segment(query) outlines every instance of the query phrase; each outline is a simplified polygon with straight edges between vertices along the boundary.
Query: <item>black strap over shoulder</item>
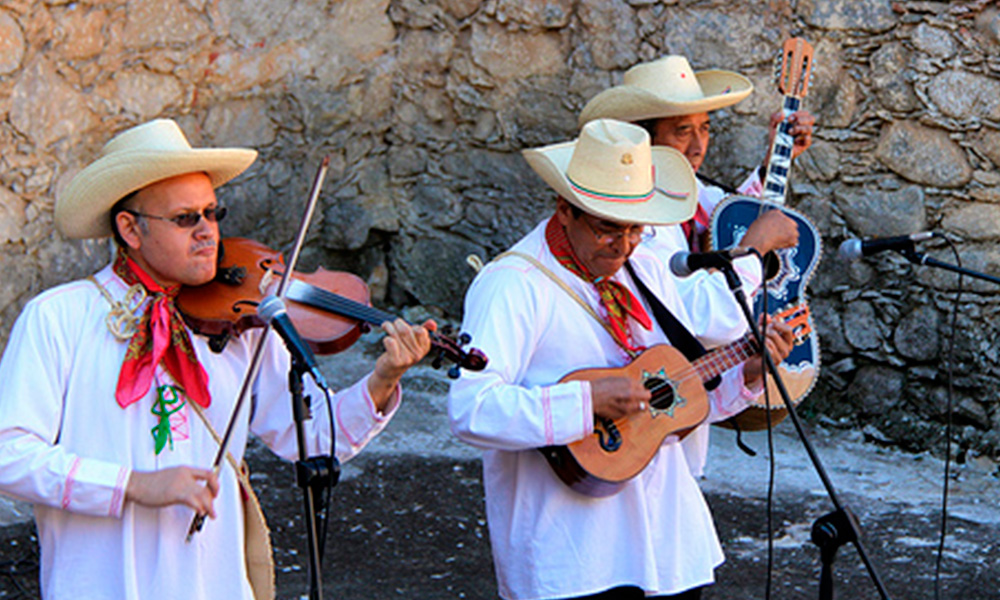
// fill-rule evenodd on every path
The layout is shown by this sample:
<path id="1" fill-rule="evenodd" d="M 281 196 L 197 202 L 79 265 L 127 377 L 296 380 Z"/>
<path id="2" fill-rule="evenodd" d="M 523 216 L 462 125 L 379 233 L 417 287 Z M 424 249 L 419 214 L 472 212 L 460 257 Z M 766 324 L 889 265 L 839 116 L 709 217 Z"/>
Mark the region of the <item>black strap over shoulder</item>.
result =
<path id="1" fill-rule="evenodd" d="M 630 261 L 626 261 L 625 266 L 640 292 L 652 309 L 654 317 L 664 331 L 672 346 L 678 349 L 689 361 L 693 361 L 705 355 L 707 351 L 697 339 L 665 306 L 637 275 Z M 717 376 L 711 380 L 705 383 L 705 388 L 710 391 L 717 387 L 721 381 L 721 377 Z"/>
<path id="2" fill-rule="evenodd" d="M 707 185 L 719 188 L 725 193 L 731 195 L 739 194 L 739 192 L 733 187 L 708 177 L 700 173 L 696 173 L 697 178 Z"/>

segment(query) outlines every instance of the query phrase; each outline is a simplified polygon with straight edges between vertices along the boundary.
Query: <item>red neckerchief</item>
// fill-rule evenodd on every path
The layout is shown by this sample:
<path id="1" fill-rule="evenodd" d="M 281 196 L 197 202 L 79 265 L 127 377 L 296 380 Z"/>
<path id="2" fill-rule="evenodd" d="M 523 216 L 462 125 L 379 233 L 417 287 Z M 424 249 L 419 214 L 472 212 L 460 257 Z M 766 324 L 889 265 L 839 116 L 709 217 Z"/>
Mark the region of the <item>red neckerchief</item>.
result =
<path id="1" fill-rule="evenodd" d="M 639 352 L 644 348 L 633 346 L 627 323 L 628 316 L 635 318 L 641 326 L 648 330 L 652 329 L 652 321 L 641 304 L 628 288 L 621 284 L 608 278 L 594 278 L 577 259 L 563 228 L 554 215 L 548 222 L 545 233 L 546 240 L 552 253 L 559 263 L 576 275 L 595 286 L 600 295 L 601 301 L 606 309 L 610 326 L 616 341 L 624 348 L 632 352 Z"/>
<path id="2" fill-rule="evenodd" d="M 709 225 L 709 216 L 700 203 L 698 203 L 694 216 L 689 220 L 681 224 L 682 229 L 689 244 L 689 249 L 693 252 L 701 252 L 698 230 L 696 223 L 708 229 Z"/>
<path id="3" fill-rule="evenodd" d="M 120 248 L 112 269 L 128 286 L 141 284 L 153 299 L 138 322 L 136 330 L 129 342 L 116 389 L 116 399 L 121 407 L 125 408 L 145 396 L 152 385 L 156 367 L 162 361 L 166 369 L 188 397 L 203 407 L 208 407 L 211 400 L 208 388 L 208 376 L 194 352 L 190 338 L 174 302 L 180 286 L 164 289 L 134 261 Z"/>

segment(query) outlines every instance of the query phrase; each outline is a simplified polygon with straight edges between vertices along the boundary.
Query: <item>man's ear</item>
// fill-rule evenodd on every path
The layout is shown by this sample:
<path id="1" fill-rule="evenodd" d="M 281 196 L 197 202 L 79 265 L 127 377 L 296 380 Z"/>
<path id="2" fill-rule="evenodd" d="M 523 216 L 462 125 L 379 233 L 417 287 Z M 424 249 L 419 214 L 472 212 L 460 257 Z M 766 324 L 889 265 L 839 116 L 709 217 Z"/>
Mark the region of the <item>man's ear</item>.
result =
<path id="1" fill-rule="evenodd" d="M 570 221 L 573 217 L 570 205 L 564 198 L 560 197 L 557 200 L 556 217 L 561 225 L 565 228 L 569 226 Z"/>
<path id="2" fill-rule="evenodd" d="M 128 247 L 137 250 L 141 247 L 141 232 L 137 217 L 127 212 L 123 211 L 116 215 L 115 222 L 121 237 Z"/>

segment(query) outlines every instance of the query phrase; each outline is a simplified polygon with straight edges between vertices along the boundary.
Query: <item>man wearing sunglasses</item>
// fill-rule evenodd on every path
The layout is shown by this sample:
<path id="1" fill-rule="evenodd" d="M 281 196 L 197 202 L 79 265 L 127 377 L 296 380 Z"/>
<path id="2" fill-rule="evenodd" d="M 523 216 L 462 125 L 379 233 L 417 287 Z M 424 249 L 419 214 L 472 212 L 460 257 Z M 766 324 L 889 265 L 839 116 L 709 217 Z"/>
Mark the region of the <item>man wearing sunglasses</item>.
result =
<path id="1" fill-rule="evenodd" d="M 219 447 L 216 437 L 228 424 L 250 359 L 264 330 L 247 330 L 218 352 L 186 327 L 173 301 L 179 287 L 208 283 L 215 276 L 220 235 L 218 222 L 225 216 L 214 189 L 241 174 L 256 159 L 256 151 L 238 148 L 192 148 L 175 122 L 162 119 L 129 129 L 109 141 L 95 161 L 78 173 L 56 199 L 55 226 L 66 237 L 92 239 L 114 235 L 118 245 L 112 263 L 92 277 L 56 287 L 30 301 L 14 325 L 0 368 L 0 490 L 33 503 L 39 536 L 41 585 L 43 598 L 170 599 L 265 598 L 274 596 L 267 537 L 253 537 L 254 496 L 238 467 L 251 432 L 284 458 L 298 458 L 288 385 L 289 355 L 277 335 L 265 340 L 259 373 L 228 445 L 229 455 L 217 474 L 210 470 Z M 323 392 L 308 378 L 305 393 L 314 403 L 305 426 L 308 456 L 335 454 L 343 462 L 357 453 L 383 428 L 400 403 L 400 376 L 427 353 L 433 322 L 415 328 L 400 320 L 385 325 L 384 351 L 370 374 L 333 397 L 334 424 L 330 422 Z M 194 514 L 212 517 L 190 541 L 185 540 Z M 262 561 L 251 561 L 249 551 L 263 551 Z"/>

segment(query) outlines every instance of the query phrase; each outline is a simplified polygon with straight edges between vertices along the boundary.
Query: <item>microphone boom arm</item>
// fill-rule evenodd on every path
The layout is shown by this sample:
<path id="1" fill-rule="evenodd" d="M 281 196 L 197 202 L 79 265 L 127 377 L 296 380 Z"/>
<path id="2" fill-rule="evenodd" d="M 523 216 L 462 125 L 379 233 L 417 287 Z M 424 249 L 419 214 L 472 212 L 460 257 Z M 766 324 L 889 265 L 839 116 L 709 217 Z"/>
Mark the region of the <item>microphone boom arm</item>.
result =
<path id="1" fill-rule="evenodd" d="M 941 261 L 930 256 L 925 253 L 911 250 L 899 250 L 898 252 L 908 260 L 914 264 L 925 265 L 935 267 L 987 281 L 1000 285 L 1000 278 Z"/>

